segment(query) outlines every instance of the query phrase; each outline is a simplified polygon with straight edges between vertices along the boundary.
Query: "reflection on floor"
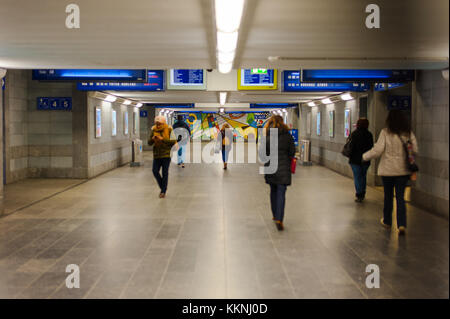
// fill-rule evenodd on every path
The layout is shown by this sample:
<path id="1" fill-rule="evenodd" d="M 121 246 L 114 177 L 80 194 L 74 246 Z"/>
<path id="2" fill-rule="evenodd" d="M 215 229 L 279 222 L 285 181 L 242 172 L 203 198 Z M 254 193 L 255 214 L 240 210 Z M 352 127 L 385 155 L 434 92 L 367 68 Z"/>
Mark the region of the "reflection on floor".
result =
<path id="1" fill-rule="evenodd" d="M 449 222 L 409 206 L 408 234 L 400 239 L 394 230 L 385 230 L 379 223 L 382 210 L 382 193 L 374 189 L 368 189 L 366 202 L 358 204 L 353 201 L 353 181 L 322 167 L 298 167 L 293 184 L 287 191 L 286 231 L 278 232 L 272 222 L 269 206 L 268 187 L 258 173 L 257 164 L 231 164 L 228 171 L 223 171 L 220 164 L 188 164 L 185 169 L 171 165 L 167 198 L 161 199 L 151 171 L 151 162 L 148 158 L 144 167 L 122 167 L 0 219 L 0 297 L 9 298 L 449 298 Z M 80 268 L 80 288 L 68 289 L 65 284 L 67 264 L 77 264 Z M 368 289 L 365 284 L 368 264 L 379 265 L 381 279 L 380 288 Z"/>
<path id="2" fill-rule="evenodd" d="M 45 199 L 68 189 L 85 181 L 82 179 L 27 179 L 15 183 L 6 185 L 4 189 L 4 210 L 3 214 L 7 215 L 33 204 L 41 200 Z"/>

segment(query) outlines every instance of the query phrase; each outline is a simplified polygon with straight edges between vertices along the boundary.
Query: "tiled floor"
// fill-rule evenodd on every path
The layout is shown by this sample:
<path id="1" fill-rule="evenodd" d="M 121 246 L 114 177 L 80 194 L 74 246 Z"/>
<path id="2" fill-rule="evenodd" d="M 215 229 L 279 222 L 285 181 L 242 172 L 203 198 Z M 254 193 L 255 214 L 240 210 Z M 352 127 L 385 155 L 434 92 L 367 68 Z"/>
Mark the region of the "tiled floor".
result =
<path id="1" fill-rule="evenodd" d="M 161 199 L 151 171 L 151 163 L 148 159 L 144 167 L 122 167 L 8 216 L 0 218 L 0 297 L 7 298 L 431 298 L 449 298 L 449 230 L 447 221 L 412 207 L 408 211 L 408 234 L 400 239 L 394 231 L 385 230 L 379 223 L 382 207 L 382 192 L 369 188 L 366 203 L 354 204 L 352 180 L 322 167 L 299 167 L 287 192 L 286 231 L 278 232 L 272 224 L 267 187 L 255 164 L 232 164 L 228 171 L 223 171 L 220 164 L 190 164 L 184 169 L 171 165 L 168 198 Z M 67 264 L 79 264 L 81 282 L 80 289 L 68 289 L 65 284 Z M 381 288 L 368 289 L 365 285 L 368 264 L 378 264 L 381 275 Z"/>
<path id="2" fill-rule="evenodd" d="M 6 185 L 4 189 L 4 208 L 3 215 L 7 215 L 46 198 L 53 196 L 53 195 L 68 189 L 85 181 L 84 179 L 26 179 L 15 183 Z"/>

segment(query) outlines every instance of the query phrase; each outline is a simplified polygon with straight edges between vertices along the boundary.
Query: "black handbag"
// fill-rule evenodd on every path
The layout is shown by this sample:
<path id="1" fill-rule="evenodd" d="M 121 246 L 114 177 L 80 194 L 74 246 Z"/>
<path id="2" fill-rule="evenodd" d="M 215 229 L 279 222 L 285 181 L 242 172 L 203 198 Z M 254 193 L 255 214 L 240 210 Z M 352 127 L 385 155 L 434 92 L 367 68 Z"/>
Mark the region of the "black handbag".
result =
<path id="1" fill-rule="evenodd" d="M 352 151 L 351 140 L 351 136 L 349 136 L 346 143 L 343 148 L 341 152 L 343 156 L 350 158 L 351 156 Z"/>

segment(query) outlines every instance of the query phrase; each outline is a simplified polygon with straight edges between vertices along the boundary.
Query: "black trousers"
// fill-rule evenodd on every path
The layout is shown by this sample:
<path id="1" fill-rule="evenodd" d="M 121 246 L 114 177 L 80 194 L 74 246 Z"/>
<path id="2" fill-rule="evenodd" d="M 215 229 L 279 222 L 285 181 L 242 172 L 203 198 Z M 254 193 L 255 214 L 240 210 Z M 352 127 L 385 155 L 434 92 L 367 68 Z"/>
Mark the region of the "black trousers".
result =
<path id="1" fill-rule="evenodd" d="M 171 158 L 158 158 L 153 160 L 153 166 L 152 170 L 156 180 L 161 190 L 161 193 L 166 193 L 168 184 L 168 179 L 169 167 L 171 162 Z M 162 167 L 162 177 L 160 174 L 160 170 Z"/>
<path id="2" fill-rule="evenodd" d="M 406 227 L 406 207 L 404 199 L 404 194 L 406 186 L 410 176 L 406 175 L 404 176 L 382 176 L 382 179 L 384 187 L 384 211 L 383 209 L 384 217 L 384 223 L 388 225 L 392 225 L 393 198 L 395 189 L 396 200 L 397 208 L 397 225 L 398 227 L 402 226 Z"/>

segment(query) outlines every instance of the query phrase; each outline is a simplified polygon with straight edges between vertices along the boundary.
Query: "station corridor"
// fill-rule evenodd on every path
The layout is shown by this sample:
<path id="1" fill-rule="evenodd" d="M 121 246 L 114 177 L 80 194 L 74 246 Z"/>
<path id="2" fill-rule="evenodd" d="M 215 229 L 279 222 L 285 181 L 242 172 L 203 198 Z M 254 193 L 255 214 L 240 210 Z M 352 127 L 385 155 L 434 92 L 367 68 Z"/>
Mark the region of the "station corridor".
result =
<path id="1" fill-rule="evenodd" d="M 408 206 L 408 228 L 406 236 L 400 238 L 393 228 L 392 232 L 383 228 L 379 221 L 382 213 L 383 193 L 369 187 L 366 201 L 360 205 L 353 201 L 354 186 L 352 180 L 321 166 L 299 166 L 287 193 L 285 232 L 277 231 L 271 219 L 268 188 L 256 164 L 231 164 L 226 172 L 219 164 L 187 164 L 185 169 L 171 165 L 166 199 L 158 199 L 159 191 L 151 171 L 151 153 L 145 152 L 145 166 L 137 167 L 123 166 L 4 217 L 0 218 L 0 298 L 299 298 L 449 298 L 449 234 L 448 223 L 437 217 L 414 207 Z M 70 263 L 80 266 L 80 289 L 68 289 L 65 284 L 66 268 Z M 366 266 L 370 264 L 378 264 L 381 276 L 380 288 L 366 289 Z"/>

